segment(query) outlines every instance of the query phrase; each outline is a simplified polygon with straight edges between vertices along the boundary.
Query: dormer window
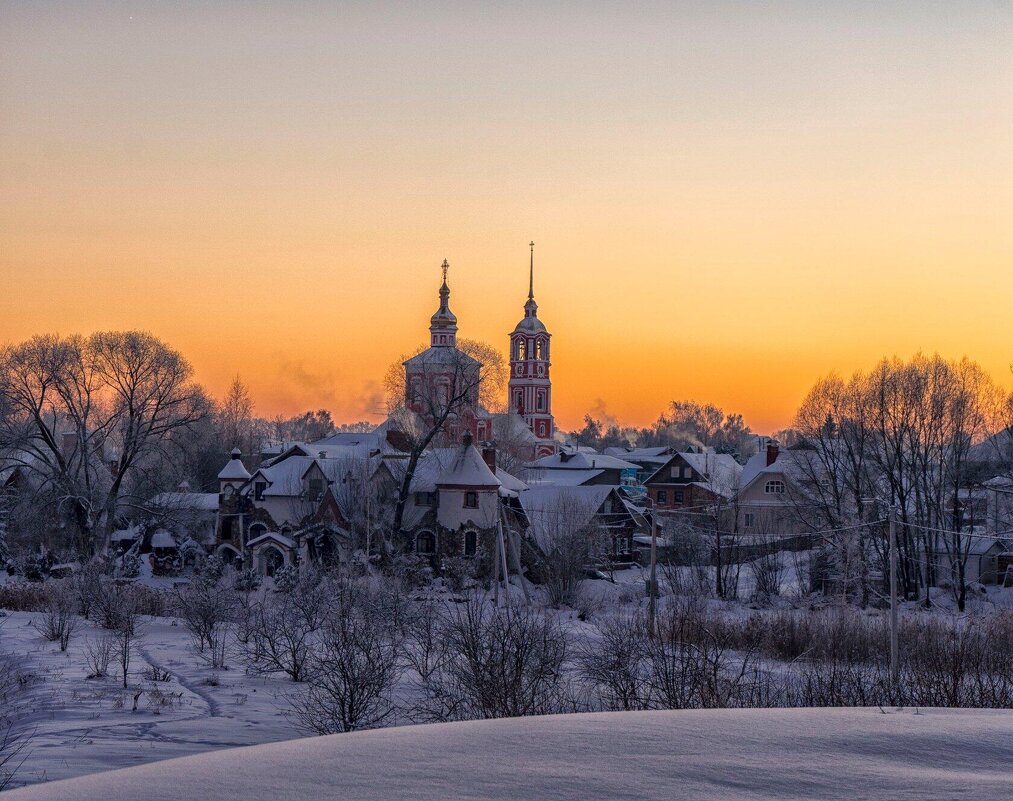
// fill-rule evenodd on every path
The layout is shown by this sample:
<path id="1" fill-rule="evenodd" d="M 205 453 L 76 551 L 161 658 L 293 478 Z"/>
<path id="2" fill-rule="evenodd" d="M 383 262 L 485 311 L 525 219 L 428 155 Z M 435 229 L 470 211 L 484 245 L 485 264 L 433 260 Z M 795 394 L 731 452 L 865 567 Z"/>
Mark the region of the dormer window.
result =
<path id="1" fill-rule="evenodd" d="M 256 501 L 264 501 L 264 495 L 267 485 L 267 483 L 263 481 L 257 481 L 254 485 L 254 497 Z"/>
<path id="2" fill-rule="evenodd" d="M 766 482 L 764 490 L 765 494 L 785 494 L 785 485 L 783 481 L 779 480 L 770 480 Z"/>
<path id="3" fill-rule="evenodd" d="M 464 494 L 463 508 L 476 509 L 478 508 L 478 494 L 474 491 L 469 491 Z"/>
<path id="4" fill-rule="evenodd" d="M 324 480 L 317 478 L 308 480 L 309 486 L 308 493 L 310 500 L 318 500 L 322 497 L 324 489 Z"/>

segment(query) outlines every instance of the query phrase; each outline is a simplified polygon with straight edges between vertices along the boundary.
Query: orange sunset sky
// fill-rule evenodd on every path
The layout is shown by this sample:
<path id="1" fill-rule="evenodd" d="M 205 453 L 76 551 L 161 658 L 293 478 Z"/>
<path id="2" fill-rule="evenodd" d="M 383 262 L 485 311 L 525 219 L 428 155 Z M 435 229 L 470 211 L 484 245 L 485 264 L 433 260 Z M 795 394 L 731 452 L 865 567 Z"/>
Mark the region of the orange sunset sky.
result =
<path id="1" fill-rule="evenodd" d="M 519 3 L 481 10 L 472 4 L 317 3 L 0 3 L 0 341 L 18 340 L 37 333 L 144 327 L 182 350 L 216 395 L 238 374 L 249 384 L 261 415 L 328 407 L 337 420 L 377 419 L 385 367 L 424 341 L 445 257 L 461 334 L 505 348 L 526 296 L 528 240 L 535 239 L 536 297 L 553 338 L 554 411 L 560 427 L 575 427 L 586 410 L 645 425 L 673 398 L 711 401 L 742 414 L 758 432 L 785 426 L 809 384 L 826 372 L 868 367 L 880 356 L 925 350 L 976 358 L 1007 387 L 1013 352 L 1009 321 L 1013 288 L 1013 7 L 1008 3 Z"/>

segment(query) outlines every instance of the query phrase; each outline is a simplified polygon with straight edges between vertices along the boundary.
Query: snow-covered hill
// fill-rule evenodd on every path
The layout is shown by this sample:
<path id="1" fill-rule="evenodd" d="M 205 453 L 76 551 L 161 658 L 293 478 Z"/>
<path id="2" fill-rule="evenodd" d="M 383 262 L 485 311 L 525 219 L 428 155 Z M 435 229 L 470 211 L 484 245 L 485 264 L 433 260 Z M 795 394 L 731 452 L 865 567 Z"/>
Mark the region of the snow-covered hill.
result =
<path id="1" fill-rule="evenodd" d="M 794 709 L 790 710 L 716 710 L 572 715 L 397 728 L 284 742 L 203 754 L 25 788 L 5 795 L 9 801 L 56 799 L 63 801 L 166 801 L 170 799 L 212 799 L 220 801 L 304 801 L 308 799 L 416 799 L 580 799 L 704 799 L 712 801 L 743 799 L 918 799 L 1009 799 L 1013 790 L 1013 711 L 965 710 Z"/>

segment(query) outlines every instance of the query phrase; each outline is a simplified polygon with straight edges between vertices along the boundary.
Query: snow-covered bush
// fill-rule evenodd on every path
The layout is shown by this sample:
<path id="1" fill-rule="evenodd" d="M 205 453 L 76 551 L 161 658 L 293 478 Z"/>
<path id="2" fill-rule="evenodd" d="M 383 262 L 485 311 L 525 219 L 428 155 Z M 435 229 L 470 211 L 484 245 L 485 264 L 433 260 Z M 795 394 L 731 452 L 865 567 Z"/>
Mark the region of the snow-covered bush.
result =
<path id="1" fill-rule="evenodd" d="M 259 589 L 263 581 L 261 575 L 252 567 L 236 572 L 233 582 L 233 588 L 238 592 L 246 594 L 254 592 Z"/>
<path id="2" fill-rule="evenodd" d="M 273 578 L 275 589 L 280 592 L 290 592 L 296 587 L 299 577 L 299 569 L 293 565 L 284 565 L 275 571 Z"/>

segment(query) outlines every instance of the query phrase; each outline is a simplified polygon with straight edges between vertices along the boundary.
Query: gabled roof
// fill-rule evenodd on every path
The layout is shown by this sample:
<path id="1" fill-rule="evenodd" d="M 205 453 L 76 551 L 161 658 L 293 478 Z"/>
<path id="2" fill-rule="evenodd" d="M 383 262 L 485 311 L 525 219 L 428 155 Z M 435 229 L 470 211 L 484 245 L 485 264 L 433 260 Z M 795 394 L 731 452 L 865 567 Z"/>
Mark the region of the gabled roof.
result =
<path id="1" fill-rule="evenodd" d="M 295 541 L 291 538 L 278 532 L 268 531 L 252 539 L 247 543 L 247 547 L 251 548 L 271 542 L 277 543 L 290 550 L 296 549 Z"/>
<path id="2" fill-rule="evenodd" d="M 664 483 L 665 474 L 675 461 L 683 461 L 703 478 L 691 483 L 709 492 L 728 498 L 732 497 L 738 490 L 742 481 L 743 468 L 729 454 L 718 454 L 711 452 L 700 453 L 694 452 L 680 452 L 669 457 L 664 464 L 647 479 L 645 483 Z"/>
<path id="3" fill-rule="evenodd" d="M 616 516 L 601 516 L 597 513 L 611 493 L 617 493 L 616 488 L 608 485 L 574 486 L 538 486 L 520 493 L 519 501 L 530 525 L 530 532 L 541 548 L 550 544 L 559 527 L 564 526 L 570 529 L 599 524 L 605 526 L 617 523 L 630 514 L 623 501 L 617 497 L 617 503 L 623 510 Z"/>

